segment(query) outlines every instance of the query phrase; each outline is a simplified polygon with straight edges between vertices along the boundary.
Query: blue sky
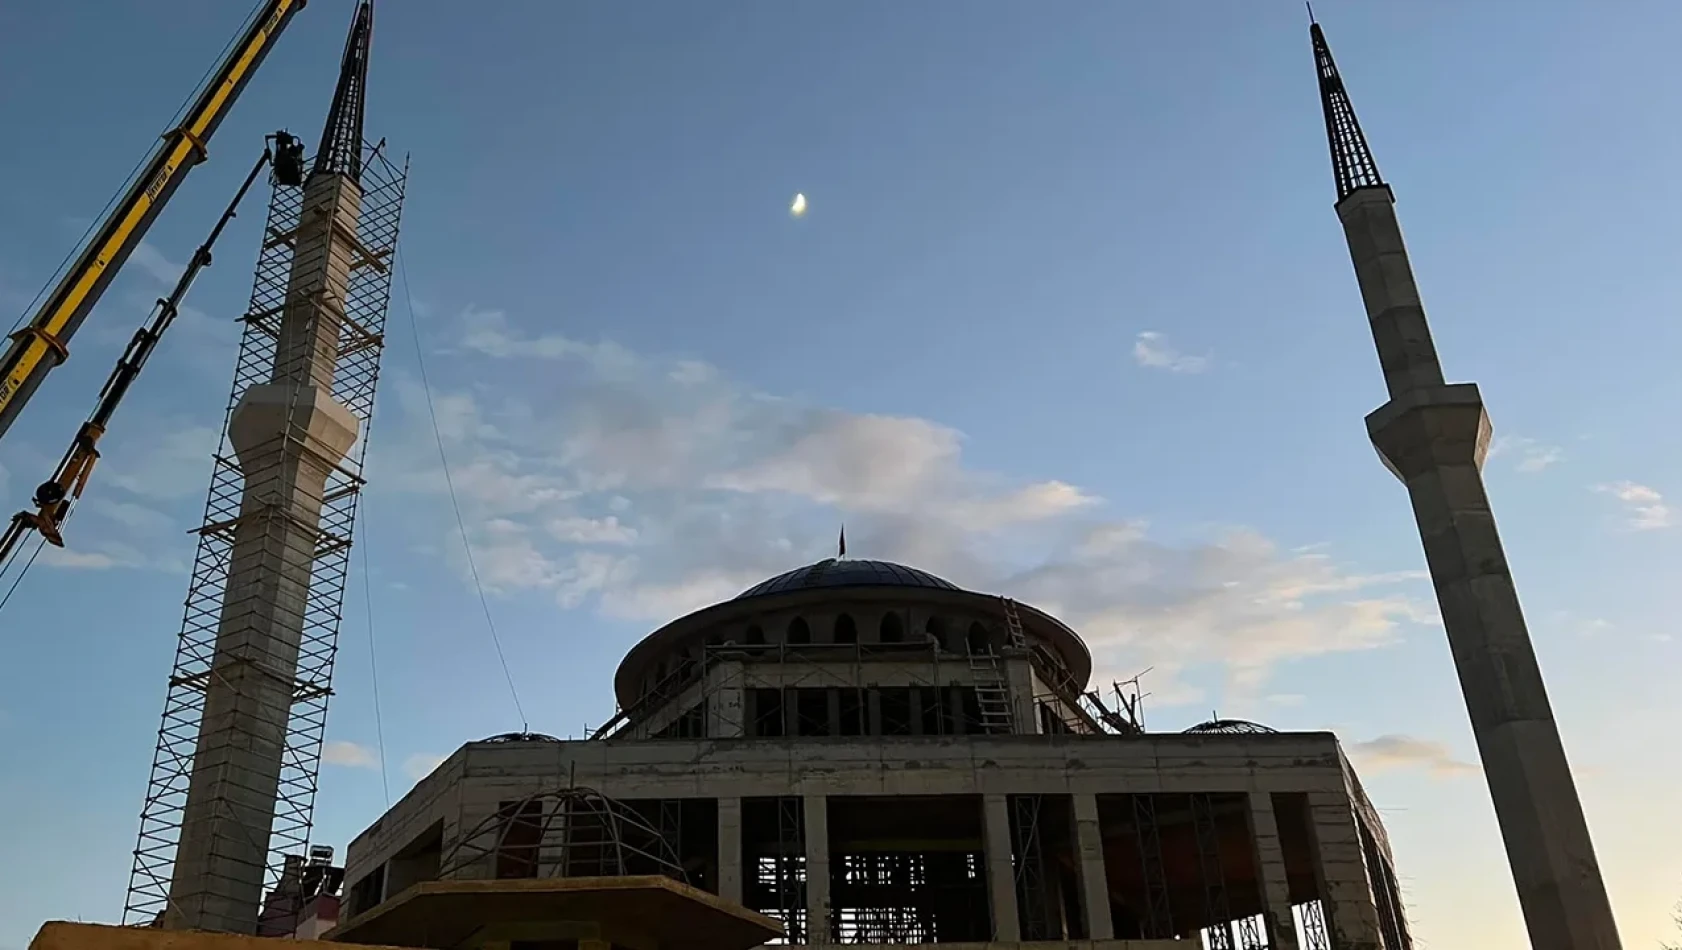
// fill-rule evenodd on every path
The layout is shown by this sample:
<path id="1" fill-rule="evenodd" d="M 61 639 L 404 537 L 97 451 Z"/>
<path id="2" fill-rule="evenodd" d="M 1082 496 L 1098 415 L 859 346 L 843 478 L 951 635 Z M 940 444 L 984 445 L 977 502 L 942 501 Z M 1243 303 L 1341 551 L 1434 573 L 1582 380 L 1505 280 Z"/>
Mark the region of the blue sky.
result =
<path id="1" fill-rule="evenodd" d="M 1387 819 L 1416 932 L 1430 949 L 1522 947 L 1522 926 L 1404 493 L 1366 445 L 1362 418 L 1384 395 L 1336 216 L 1303 13 L 1296 3 L 927 4 L 782 2 L 600 4 L 385 2 L 376 27 L 369 132 L 415 155 L 403 248 L 418 328 L 476 559 L 531 728 L 566 735 L 611 715 L 611 668 L 634 638 L 672 616 L 827 553 L 844 518 L 853 555 L 893 558 L 1054 610 L 1089 637 L 1105 677 L 1149 667 L 1151 724 L 1173 729 L 1219 713 L 1341 733 Z M 1604 3 L 1366 4 L 1325 0 L 1318 9 L 1399 208 L 1448 376 L 1481 383 L 1500 438 L 1487 478 L 1628 946 L 1652 946 L 1682 888 L 1678 831 L 1662 810 L 1682 778 L 1677 742 L 1678 448 L 1682 135 L 1671 62 L 1682 9 L 1661 0 Z M 0 619 L 10 651 L 0 674 L 0 947 L 21 947 L 43 919 L 117 916 L 192 550 L 262 215 L 253 200 L 114 427 L 64 558 L 34 570 Z M 390 795 L 461 742 L 521 726 L 486 631 L 439 470 L 400 286 L 370 453 L 366 585 L 352 577 L 318 818 L 321 841 L 342 845 L 385 807 L 368 649 L 373 620 Z M 137 4 L 59 3 L 0 7 L 0 87 L 30 92 L 0 98 L 0 304 L 18 314 L 232 31 L 241 12 L 215 0 L 176 0 L 166 21 Z M 166 214 L 75 341 L 73 353 L 0 446 L 6 503 L 19 506 L 61 453 L 123 343 L 215 217 L 271 128 L 317 135 L 351 4 L 316 0 L 297 20 Z M 796 191 L 811 199 L 803 220 L 785 211 Z"/>

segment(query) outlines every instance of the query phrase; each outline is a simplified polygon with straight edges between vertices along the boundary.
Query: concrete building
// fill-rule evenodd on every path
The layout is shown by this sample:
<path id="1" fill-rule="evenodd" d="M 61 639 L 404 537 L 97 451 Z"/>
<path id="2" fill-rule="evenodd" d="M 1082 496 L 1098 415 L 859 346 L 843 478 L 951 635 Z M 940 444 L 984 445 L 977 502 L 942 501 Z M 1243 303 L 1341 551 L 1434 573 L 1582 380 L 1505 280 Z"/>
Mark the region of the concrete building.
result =
<path id="1" fill-rule="evenodd" d="M 1025 604 L 969 591 L 919 570 L 880 561 L 831 559 L 792 571 L 658 629 L 630 649 L 614 679 L 620 712 L 590 739 L 563 741 L 536 735 L 505 736 L 464 745 L 349 845 L 345 924 L 330 939 L 402 943 L 358 923 L 444 882 L 484 882 L 602 873 L 563 839 L 606 824 L 578 801 L 610 801 L 626 815 L 615 838 L 623 874 L 667 874 L 783 923 L 790 944 L 991 945 L 1037 942 L 1123 947 L 1312 948 L 1405 950 L 1411 945 L 1385 831 L 1334 736 L 1214 722 L 1185 733 L 1150 733 L 1106 706 L 1089 687 L 1092 660 L 1080 637 L 1058 619 Z"/>
<path id="2" fill-rule="evenodd" d="M 1407 487 L 1530 937 L 1534 950 L 1615 950 L 1621 943 L 1597 860 L 1481 474 L 1492 431 L 1478 387 L 1471 383 L 1446 384 L 1394 208 L 1394 195 L 1380 174 L 1318 23 L 1311 32 L 1338 197 L 1336 209 L 1343 226 L 1390 398 L 1366 418 L 1368 434 L 1386 465 Z"/>

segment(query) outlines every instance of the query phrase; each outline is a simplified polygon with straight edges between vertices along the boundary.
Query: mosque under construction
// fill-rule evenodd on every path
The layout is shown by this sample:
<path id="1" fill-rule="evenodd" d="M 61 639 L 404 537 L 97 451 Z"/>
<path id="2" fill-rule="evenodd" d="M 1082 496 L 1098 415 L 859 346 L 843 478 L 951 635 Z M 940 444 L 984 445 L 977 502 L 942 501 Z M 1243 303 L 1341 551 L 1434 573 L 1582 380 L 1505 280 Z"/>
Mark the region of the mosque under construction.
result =
<path id="1" fill-rule="evenodd" d="M 1413 943 L 1386 830 L 1335 736 L 1216 719 L 1180 732 L 1149 731 L 1126 693 L 1093 683 L 1093 660 L 1079 634 L 1053 615 L 1000 592 L 973 592 L 909 565 L 836 557 L 798 568 L 666 624 L 631 647 L 614 676 L 617 713 L 590 737 L 570 741 L 521 731 L 463 745 L 350 843 L 342 869 L 310 837 L 323 731 L 407 173 L 362 132 L 374 5 L 360 0 L 324 131 L 307 180 L 276 184 L 154 763 L 122 938 L 44 928 L 36 950 L 141 950 L 146 928 L 452 950 L 742 950 L 762 944 L 1084 948 L 1095 950 L 1411 950 Z M 1490 429 L 1476 385 L 1445 383 L 1393 207 L 1318 24 L 1311 34 L 1341 218 L 1390 398 L 1366 419 L 1371 440 L 1408 491 L 1535 950 L 1613 950 L 1620 942 L 1481 477 Z"/>

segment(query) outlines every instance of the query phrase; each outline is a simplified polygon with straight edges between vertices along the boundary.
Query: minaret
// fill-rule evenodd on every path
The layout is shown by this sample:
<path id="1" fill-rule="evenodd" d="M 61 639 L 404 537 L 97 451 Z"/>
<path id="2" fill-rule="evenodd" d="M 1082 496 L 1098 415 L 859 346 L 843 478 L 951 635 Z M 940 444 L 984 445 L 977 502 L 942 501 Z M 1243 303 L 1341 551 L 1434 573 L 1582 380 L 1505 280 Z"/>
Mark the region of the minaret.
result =
<path id="1" fill-rule="evenodd" d="M 1389 469 L 1407 486 L 1531 941 L 1534 950 L 1612 950 L 1621 944 L 1583 814 L 1480 473 L 1492 432 L 1477 385 L 1445 383 L 1406 252 L 1389 187 L 1382 181 L 1318 23 L 1310 30 L 1338 194 L 1337 203 L 1390 398 L 1366 419 L 1369 436 Z"/>
<path id="2" fill-rule="evenodd" d="M 319 626 L 329 622 L 310 595 L 322 558 L 342 541 L 322 527 L 323 506 L 332 502 L 327 485 L 359 437 L 359 416 L 334 396 L 352 272 L 368 260 L 358 235 L 362 201 L 363 108 L 372 20 L 372 5 L 365 0 L 357 8 L 331 107 L 313 168 L 304 184 L 295 232 L 266 238 L 290 243 L 292 257 L 283 302 L 276 313 L 247 315 L 270 329 L 273 368 L 247 385 L 230 412 L 226 443 L 235 453 L 240 486 L 237 518 L 204 529 L 227 537 L 226 572 L 208 672 L 201 684 L 202 706 L 163 923 L 170 928 L 255 933 L 284 772 L 310 751 L 289 740 L 297 705 L 327 686 L 299 673 Z"/>

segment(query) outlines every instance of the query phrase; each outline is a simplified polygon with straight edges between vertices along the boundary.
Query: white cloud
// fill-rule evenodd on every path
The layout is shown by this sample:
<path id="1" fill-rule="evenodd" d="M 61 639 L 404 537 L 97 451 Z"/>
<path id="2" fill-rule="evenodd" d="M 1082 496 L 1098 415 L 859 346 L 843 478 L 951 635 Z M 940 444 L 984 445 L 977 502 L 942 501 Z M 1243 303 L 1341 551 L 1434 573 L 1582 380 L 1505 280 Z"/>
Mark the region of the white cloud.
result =
<path id="1" fill-rule="evenodd" d="M 143 569 L 186 574 L 187 566 L 174 556 L 163 557 L 147 553 L 136 545 L 117 540 L 92 538 L 85 532 L 66 532 L 66 548 L 44 545 L 39 556 L 40 563 L 50 567 L 77 570 Z"/>
<path id="2" fill-rule="evenodd" d="M 428 753 L 418 753 L 410 756 L 405 760 L 403 768 L 404 774 L 412 780 L 417 782 L 425 778 L 444 762 L 447 756 Z"/>
<path id="3" fill-rule="evenodd" d="M 1561 447 L 1531 438 L 1516 436 L 1497 436 L 1490 445 L 1487 458 L 1494 459 L 1501 457 L 1516 458 L 1514 466 L 1520 473 L 1533 474 L 1546 470 L 1562 460 L 1564 455 Z"/>
<path id="4" fill-rule="evenodd" d="M 155 245 L 147 241 L 141 241 L 130 254 L 129 261 L 159 284 L 173 285 L 180 277 L 186 266 L 172 261 Z"/>
<path id="5" fill-rule="evenodd" d="M 212 455 L 220 442 L 221 430 L 217 427 L 176 423 L 142 429 L 135 427 L 127 428 L 124 443 L 112 452 L 104 475 L 107 483 L 146 499 L 172 501 L 203 494 L 209 481 Z"/>
<path id="6" fill-rule="evenodd" d="M 1156 331 L 1142 331 L 1137 335 L 1133 349 L 1134 361 L 1141 366 L 1180 373 L 1200 373 L 1207 369 L 1210 361 L 1207 356 L 1195 356 L 1183 354 L 1173 346 L 1164 334 Z"/>
<path id="7" fill-rule="evenodd" d="M 637 534 L 636 530 L 621 523 L 617 516 L 610 515 L 603 518 L 588 518 L 576 516 L 563 516 L 552 520 L 545 526 L 550 535 L 560 541 L 579 544 L 627 544 L 635 541 Z"/>
<path id="8" fill-rule="evenodd" d="M 326 765 L 375 769 L 379 767 L 378 757 L 374 751 L 356 743 L 343 740 L 331 740 L 322 744 L 321 761 Z"/>
<path id="9" fill-rule="evenodd" d="M 176 527 L 176 520 L 163 512 L 148 506 L 132 502 L 118 501 L 102 496 L 90 496 L 77 503 L 77 510 L 95 514 L 141 533 L 157 533 L 171 530 Z"/>
<path id="10" fill-rule="evenodd" d="M 1479 769 L 1478 765 L 1456 758 L 1444 743 L 1399 734 L 1387 734 L 1367 741 L 1355 743 L 1346 747 L 1349 755 L 1362 769 L 1374 772 L 1397 769 L 1423 769 L 1437 776 L 1448 777 L 1477 773 Z"/>
<path id="11" fill-rule="evenodd" d="M 115 568 L 135 566 L 107 552 L 79 550 L 75 550 L 48 545 L 41 549 L 40 560 L 44 565 L 61 568 L 84 570 L 103 570 Z"/>
<path id="12" fill-rule="evenodd" d="M 1672 525 L 1673 510 L 1659 491 L 1648 486 L 1625 480 L 1613 483 L 1594 486 L 1594 491 L 1612 495 L 1625 506 L 1628 527 L 1638 530 L 1650 530 L 1666 528 Z"/>
<path id="13" fill-rule="evenodd" d="M 536 592 L 616 618 L 657 623 L 736 594 L 764 578 L 834 553 L 837 528 L 846 522 L 850 554 L 911 563 L 973 589 L 1010 593 L 1062 616 L 1093 644 L 1100 682 L 1155 664 L 1153 703 L 1196 698 L 1176 677 L 1193 668 L 1225 669 L 1232 689 L 1255 691 L 1255 702 L 1273 666 L 1294 657 L 1373 648 L 1392 642 L 1405 624 L 1434 622 L 1432 607 L 1414 596 L 1420 572 L 1370 574 L 1348 570 L 1318 545 L 1289 551 L 1253 531 L 1232 529 L 1200 541 L 1170 544 L 1155 539 L 1145 521 L 1113 517 L 1091 492 L 1062 480 L 1014 478 L 977 468 L 965 458 L 963 434 L 928 419 L 813 408 L 752 390 L 701 363 L 650 359 L 616 346 L 523 336 L 501 315 L 474 311 L 464 319 L 465 350 L 496 359 L 500 390 L 534 392 L 530 402 L 457 391 L 435 393 L 455 408 L 447 427 L 456 486 L 481 581 L 496 593 Z M 444 491 L 423 399 L 402 397 L 395 437 L 373 443 L 373 480 L 388 490 L 432 494 Z M 453 523 L 438 520 L 410 542 L 445 552 L 466 573 Z M 569 363 L 565 373 L 518 358 L 536 353 Z"/>

